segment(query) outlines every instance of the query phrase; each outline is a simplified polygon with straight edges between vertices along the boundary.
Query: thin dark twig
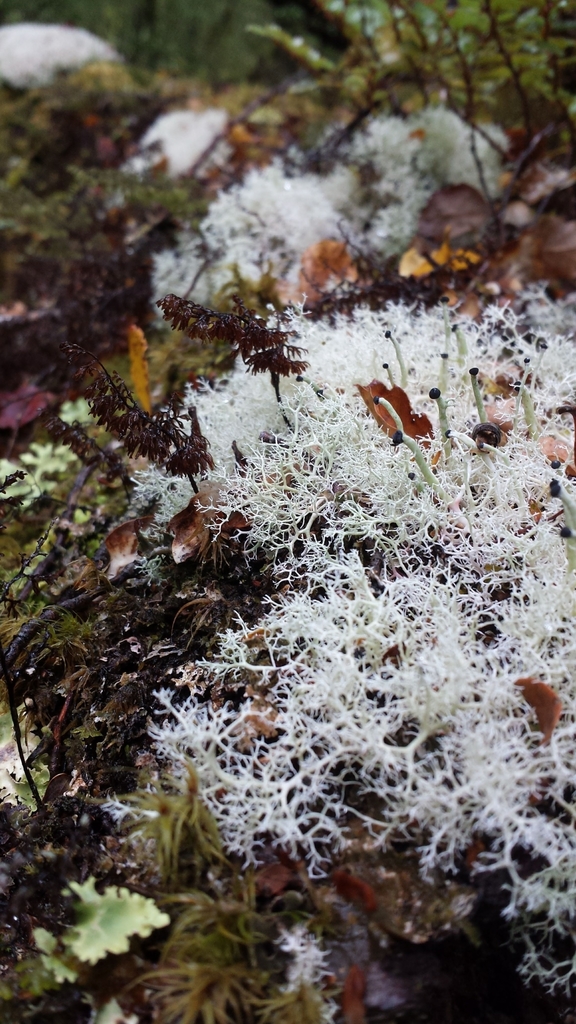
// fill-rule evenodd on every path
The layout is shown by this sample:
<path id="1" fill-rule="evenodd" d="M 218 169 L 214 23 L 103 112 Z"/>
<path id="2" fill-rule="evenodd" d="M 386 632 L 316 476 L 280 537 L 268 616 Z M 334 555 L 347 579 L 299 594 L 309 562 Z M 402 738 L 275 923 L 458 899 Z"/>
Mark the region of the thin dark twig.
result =
<path id="1" fill-rule="evenodd" d="M 498 26 L 497 19 L 492 8 L 491 0 L 485 0 L 484 7 L 490 21 L 490 28 L 491 34 L 506 65 L 511 74 L 522 109 L 525 126 L 528 135 L 532 137 L 532 126 L 530 110 L 527 94 L 523 86 L 519 72 L 513 62 L 509 52 L 504 45 Z"/>
<path id="2" fill-rule="evenodd" d="M 57 559 L 59 551 L 65 541 L 68 530 L 68 526 L 59 528 L 56 534 L 53 546 L 41 563 L 36 566 L 18 597 L 19 602 L 26 600 L 32 591 L 39 578 L 46 574 Z M 77 475 L 70 492 L 64 516 L 65 520 L 69 520 L 74 513 L 82 490 L 90 476 L 95 471 L 97 463 L 93 462 L 83 466 Z"/>
<path id="3" fill-rule="evenodd" d="M 22 738 L 15 697 L 15 689 L 14 680 L 10 671 L 2 642 L 0 639 L 0 664 L 6 685 L 9 707 L 18 754 L 23 770 L 24 774 L 37 808 L 39 810 L 41 806 L 41 800 L 39 792 L 26 760 L 22 744 Z"/>

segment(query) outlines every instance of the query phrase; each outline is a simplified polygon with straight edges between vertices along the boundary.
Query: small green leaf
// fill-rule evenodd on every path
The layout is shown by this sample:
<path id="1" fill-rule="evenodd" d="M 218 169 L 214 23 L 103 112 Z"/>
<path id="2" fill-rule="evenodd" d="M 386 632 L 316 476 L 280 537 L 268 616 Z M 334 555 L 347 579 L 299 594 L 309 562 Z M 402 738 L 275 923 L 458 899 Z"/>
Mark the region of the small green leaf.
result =
<path id="1" fill-rule="evenodd" d="M 95 889 L 96 879 L 90 876 L 84 884 L 72 882 L 68 886 L 80 899 L 75 905 L 77 923 L 66 931 L 62 937 L 65 946 L 81 961 L 94 964 L 110 953 L 121 953 L 129 950 L 129 937 L 135 934 L 146 938 L 155 929 L 164 927 L 170 923 L 169 915 L 159 910 L 153 900 L 132 892 L 125 888 L 107 887 L 101 895 Z"/>

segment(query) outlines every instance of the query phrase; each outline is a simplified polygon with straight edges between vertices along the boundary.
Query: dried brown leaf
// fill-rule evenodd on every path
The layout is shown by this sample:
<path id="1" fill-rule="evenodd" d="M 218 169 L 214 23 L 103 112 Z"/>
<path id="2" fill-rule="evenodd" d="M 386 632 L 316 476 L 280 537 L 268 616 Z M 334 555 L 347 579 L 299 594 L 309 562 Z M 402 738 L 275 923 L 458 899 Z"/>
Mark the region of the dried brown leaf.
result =
<path id="1" fill-rule="evenodd" d="M 292 868 L 279 862 L 275 862 L 264 866 L 255 873 L 255 881 L 257 893 L 275 897 L 284 891 L 289 883 L 298 877 Z"/>

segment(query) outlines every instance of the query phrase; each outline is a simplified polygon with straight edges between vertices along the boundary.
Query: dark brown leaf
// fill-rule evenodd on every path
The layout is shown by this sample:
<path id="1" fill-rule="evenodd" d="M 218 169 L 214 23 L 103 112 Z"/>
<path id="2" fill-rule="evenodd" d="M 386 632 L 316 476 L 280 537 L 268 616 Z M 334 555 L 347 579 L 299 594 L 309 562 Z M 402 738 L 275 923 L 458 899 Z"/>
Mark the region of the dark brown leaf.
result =
<path id="1" fill-rule="evenodd" d="M 489 206 L 481 193 L 470 185 L 459 184 L 447 186 L 436 191 L 430 198 L 420 216 L 418 227 L 418 234 L 429 241 L 442 242 L 448 235 L 451 240 L 473 233 L 478 235 L 486 225 L 490 212 Z"/>
<path id="2" fill-rule="evenodd" d="M 172 554 L 175 562 L 179 564 L 190 559 L 204 559 L 213 546 L 223 540 L 227 541 L 236 531 L 248 528 L 248 520 L 238 511 L 233 512 L 229 518 L 225 520 L 222 511 L 217 507 L 220 494 L 220 487 L 214 483 L 204 483 L 185 509 L 175 515 L 168 524 L 167 530 L 175 535 L 172 544 Z M 215 507 L 202 507 L 211 505 Z"/>

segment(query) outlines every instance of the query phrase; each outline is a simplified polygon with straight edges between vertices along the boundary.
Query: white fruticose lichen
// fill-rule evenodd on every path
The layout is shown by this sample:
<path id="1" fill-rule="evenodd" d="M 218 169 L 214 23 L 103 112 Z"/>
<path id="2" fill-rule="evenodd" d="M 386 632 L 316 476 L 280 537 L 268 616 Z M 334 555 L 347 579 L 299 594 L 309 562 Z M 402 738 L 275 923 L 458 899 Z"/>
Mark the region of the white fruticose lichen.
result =
<path id="1" fill-rule="evenodd" d="M 382 313 L 359 309 L 351 318 L 313 322 L 295 311 L 292 324 L 308 354 L 307 378 L 324 389 L 320 397 L 307 381 L 283 381 L 283 408 L 294 429 L 285 426 L 267 378 L 247 375 L 241 366 L 216 389 L 193 395 L 203 429 L 211 440 L 224 513 L 240 510 L 250 523 L 245 556 L 265 553 L 278 590 L 257 626 L 241 623 L 223 633 L 218 654 L 202 668 L 229 688 L 252 686 L 240 704 L 214 705 L 193 695 L 182 703 L 169 688 L 158 693 L 167 715 L 153 730 L 158 752 L 178 773 L 193 755 L 204 798 L 216 818 L 227 847 L 251 862 L 258 856 L 259 845 L 271 839 L 293 854 L 305 852 L 311 872 L 321 874 L 334 852 L 347 847 L 349 821 L 360 818 L 383 848 L 392 837 L 405 837 L 419 846 L 422 869 L 453 871 L 469 845 L 481 838 L 486 848 L 476 861 L 476 871 L 506 871 L 510 895 L 506 913 L 529 937 L 524 971 L 538 974 L 547 986 L 566 985 L 576 976 L 576 958 L 556 967 L 541 958 L 533 917 L 568 942 L 572 934 L 576 849 L 573 767 L 576 744 L 576 578 L 567 568 L 561 501 L 550 496 L 550 478 L 558 475 L 567 494 L 574 486 L 542 451 L 538 431 L 572 444 L 567 424 L 554 410 L 575 395 L 576 383 L 572 340 L 549 333 L 524 334 L 512 309 L 489 308 L 481 325 L 461 321 L 468 356 L 451 331 L 448 365 L 439 356 L 447 345 L 442 311 L 420 312 L 392 304 Z M 431 488 L 405 445 L 394 446 L 360 401 L 355 386 L 383 376 L 383 360 L 398 370 L 397 350 L 403 355 L 412 405 L 430 416 L 436 433 L 422 453 L 439 486 Z M 479 420 L 468 370 L 474 365 L 488 383 L 503 374 L 525 381 L 531 405 L 516 401 L 515 423 L 503 448 L 476 450 L 469 434 Z M 562 700 L 563 713 L 547 744 L 518 681 L 526 676 L 548 683 Z M 161 473 L 149 470 L 138 486 L 141 501 L 163 494 L 159 530 L 178 507 Z M 427 394 L 440 380 L 441 364 L 447 377 L 446 414 L 453 436 L 448 454 L 438 421 L 438 406 Z M 229 449 L 235 439 L 248 461 L 240 475 Z M 545 297 L 536 297 L 542 322 Z M 539 430 L 529 430 L 526 409 Z"/>
<path id="2" fill-rule="evenodd" d="M 292 957 L 292 961 L 287 970 L 287 989 L 296 989 L 302 984 L 312 985 L 320 983 L 329 972 L 326 966 L 326 954 L 320 948 L 317 941 L 304 925 L 298 924 L 290 930 L 284 929 L 278 944 L 281 950 Z"/>
<path id="3" fill-rule="evenodd" d="M 21 22 L 0 27 L 0 79 L 14 88 L 31 88 L 49 84 L 59 71 L 70 71 L 95 61 L 118 61 L 123 59 L 108 43 L 86 30 L 65 25 Z"/>
<path id="4" fill-rule="evenodd" d="M 465 183 L 480 189 L 482 185 L 471 141 L 471 129 L 450 111 L 438 106 L 407 118 L 374 117 L 340 155 L 339 167 L 324 175 L 286 170 L 279 161 L 268 167 L 249 171 L 244 180 L 216 196 L 196 236 L 182 231 L 177 248 L 155 257 L 154 294 L 159 298 L 171 291 L 189 291 L 193 299 L 205 303 L 238 280 L 257 283 L 267 274 L 292 286 L 298 285 L 301 256 L 309 246 L 325 239 L 346 240 L 384 256 L 396 255 L 410 244 L 422 208 L 435 189 L 448 184 Z M 506 137 L 496 126 L 486 126 L 484 135 L 474 132 L 476 156 L 483 170 L 484 182 L 492 196 L 498 193 L 502 161 L 500 153 L 506 149 Z M 493 148 L 484 136 L 491 137 L 497 148 Z"/>
<path id="5" fill-rule="evenodd" d="M 158 117 L 148 129 L 140 141 L 140 153 L 130 159 L 124 169 L 139 174 L 163 160 L 166 164 L 166 172 L 172 177 L 177 177 L 190 171 L 196 163 L 224 130 L 227 122 L 227 114 L 225 110 L 217 108 L 209 108 L 201 111 L 185 110 L 175 110 Z M 219 157 L 224 155 L 221 149 Z"/>

